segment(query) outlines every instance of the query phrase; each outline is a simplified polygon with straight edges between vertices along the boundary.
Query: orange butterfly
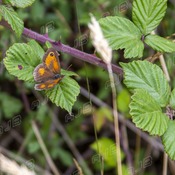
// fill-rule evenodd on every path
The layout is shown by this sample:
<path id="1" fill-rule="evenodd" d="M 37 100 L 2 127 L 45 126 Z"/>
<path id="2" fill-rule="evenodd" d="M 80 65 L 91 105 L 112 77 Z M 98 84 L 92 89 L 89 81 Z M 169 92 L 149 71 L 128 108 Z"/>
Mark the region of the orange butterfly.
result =
<path id="1" fill-rule="evenodd" d="M 40 84 L 35 84 L 35 90 L 46 90 L 52 88 L 60 82 L 64 76 L 60 74 L 61 71 L 59 59 L 59 55 L 55 49 L 53 48 L 49 48 L 45 54 L 43 58 L 43 62 L 37 66 L 34 70 L 33 74 L 34 78 L 35 81 L 39 83 Z"/>

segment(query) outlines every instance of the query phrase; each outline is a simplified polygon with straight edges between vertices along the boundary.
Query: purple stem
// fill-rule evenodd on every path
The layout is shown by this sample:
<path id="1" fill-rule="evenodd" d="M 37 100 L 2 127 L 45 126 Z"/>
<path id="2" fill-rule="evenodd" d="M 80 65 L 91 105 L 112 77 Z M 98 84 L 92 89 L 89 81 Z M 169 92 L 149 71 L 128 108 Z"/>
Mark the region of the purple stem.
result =
<path id="1" fill-rule="evenodd" d="M 50 42 L 55 49 L 61 52 L 66 53 L 74 57 L 79 58 L 79 59 L 87 62 L 94 65 L 99 66 L 105 69 L 107 69 L 107 67 L 105 63 L 102 60 L 95 56 L 91 54 L 88 54 L 86 53 L 71 47 L 67 45 L 62 44 L 60 41 L 57 41 L 57 42 L 44 35 L 42 35 L 38 33 L 33 31 L 26 28 L 24 28 L 23 33 L 23 35 L 29 38 L 31 38 L 43 44 L 45 44 L 46 41 Z M 120 67 L 113 64 L 112 65 L 112 69 L 114 73 L 121 75 L 123 74 L 123 70 Z M 2 25 L 6 27 L 11 28 L 8 24 L 8 23 L 2 20 L 0 23 Z"/>

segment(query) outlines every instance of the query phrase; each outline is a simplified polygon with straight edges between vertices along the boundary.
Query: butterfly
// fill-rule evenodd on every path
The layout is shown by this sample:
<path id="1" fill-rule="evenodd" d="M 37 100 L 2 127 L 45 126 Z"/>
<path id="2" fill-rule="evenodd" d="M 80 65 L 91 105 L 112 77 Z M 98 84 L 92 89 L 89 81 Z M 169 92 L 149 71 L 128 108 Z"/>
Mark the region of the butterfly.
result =
<path id="1" fill-rule="evenodd" d="M 62 80 L 64 76 L 62 75 L 61 74 L 61 69 L 59 59 L 59 55 L 57 51 L 53 48 L 49 48 L 43 57 L 42 63 L 40 64 L 34 69 L 33 73 L 34 79 L 38 84 L 35 84 L 35 90 L 47 90 L 54 87 L 56 85 Z"/>

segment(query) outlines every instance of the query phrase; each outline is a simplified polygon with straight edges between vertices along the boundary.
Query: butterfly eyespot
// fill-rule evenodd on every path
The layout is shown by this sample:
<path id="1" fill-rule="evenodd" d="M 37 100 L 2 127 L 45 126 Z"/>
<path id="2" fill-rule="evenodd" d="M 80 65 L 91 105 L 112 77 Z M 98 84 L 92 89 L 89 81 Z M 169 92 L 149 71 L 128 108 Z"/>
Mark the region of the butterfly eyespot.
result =
<path id="1" fill-rule="evenodd" d="M 52 53 L 51 51 L 50 56 L 53 57 L 54 55 L 53 51 Z"/>

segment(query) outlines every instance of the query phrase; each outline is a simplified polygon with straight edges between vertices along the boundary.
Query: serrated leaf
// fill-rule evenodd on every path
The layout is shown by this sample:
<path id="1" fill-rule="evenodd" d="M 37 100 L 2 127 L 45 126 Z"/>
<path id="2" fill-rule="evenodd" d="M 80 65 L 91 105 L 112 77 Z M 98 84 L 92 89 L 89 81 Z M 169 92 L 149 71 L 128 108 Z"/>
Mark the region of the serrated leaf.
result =
<path id="1" fill-rule="evenodd" d="M 22 108 L 22 104 L 21 101 L 7 94 L 8 93 L 1 92 L 0 95 L 0 103 L 1 109 L 3 112 L 6 118 L 10 118 L 15 117 L 13 116 L 19 113 Z"/>
<path id="2" fill-rule="evenodd" d="M 130 104 L 130 113 L 132 117 L 133 121 L 136 125 L 136 126 L 145 131 L 147 131 L 151 134 L 149 135 L 159 135 L 159 136 L 163 135 L 167 128 L 168 122 L 168 117 L 164 114 L 162 112 L 160 105 L 154 100 L 152 96 L 150 96 L 148 92 L 145 90 L 141 89 L 137 89 L 133 96 L 132 97 L 131 96 L 132 100 Z"/>
<path id="3" fill-rule="evenodd" d="M 33 73 L 34 70 L 37 65 L 41 63 L 41 60 L 40 55 L 42 54 L 42 50 L 34 41 L 30 41 L 29 44 L 21 44 L 17 43 L 10 47 L 6 54 L 7 57 L 4 59 L 4 63 L 9 73 L 17 77 L 21 80 L 29 81 L 30 82 L 34 82 Z M 50 100 L 58 106 L 65 109 L 69 112 L 71 113 L 71 110 L 74 103 L 80 91 L 80 87 L 76 81 L 66 76 L 78 75 L 77 74 L 69 71 L 63 70 L 62 70 L 61 74 L 65 76 L 61 82 L 54 88 L 47 91 L 46 90 L 46 94 L 50 99 Z M 36 46 L 36 49 L 34 49 L 34 46 Z M 38 52 L 35 51 L 38 50 Z"/>
<path id="4" fill-rule="evenodd" d="M 54 103 L 62 108 L 66 110 L 70 113 L 71 113 L 73 104 L 74 104 L 76 100 L 78 95 L 80 92 L 80 87 L 77 82 L 73 79 L 69 77 L 65 76 L 59 84 L 57 85 L 52 89 L 45 91 L 46 96 Z"/>
<path id="5" fill-rule="evenodd" d="M 34 40 L 30 40 L 27 44 L 31 47 L 36 54 L 42 59 L 44 55 L 45 51 L 44 52 L 43 48 L 38 44 L 39 43 Z"/>
<path id="6" fill-rule="evenodd" d="M 66 71 L 68 70 L 61 69 L 61 74 L 67 76 L 75 76 L 79 77 L 80 76 L 76 73 L 71 71 Z"/>
<path id="7" fill-rule="evenodd" d="M 160 52 L 174 52 L 175 50 L 175 43 L 170 40 L 164 38 L 157 35 L 150 35 L 146 36 L 145 40 L 144 40 L 146 44 L 153 48 L 154 49 Z"/>
<path id="8" fill-rule="evenodd" d="M 175 121 L 173 121 L 169 120 L 168 125 L 168 127 L 166 131 L 162 137 L 162 141 L 164 146 L 164 148 L 166 152 L 172 160 L 175 160 L 175 148 L 174 150 L 175 146 L 175 133 L 174 135 L 175 127 Z"/>
<path id="9" fill-rule="evenodd" d="M 9 1 L 12 5 L 13 6 L 21 8 L 24 8 L 32 5 L 35 1 L 36 0 L 9 0 Z"/>
<path id="10" fill-rule="evenodd" d="M 108 41 L 113 50 L 124 49 L 124 57 L 127 58 L 132 58 L 139 57 L 139 58 L 143 56 L 143 52 L 144 46 L 142 40 L 141 42 L 141 37 L 142 35 L 138 28 L 129 20 L 125 18 L 121 17 L 113 16 L 115 17 L 108 17 L 100 19 L 99 22 L 101 26 L 105 37 Z"/>
<path id="11" fill-rule="evenodd" d="M 40 57 L 36 54 L 30 46 L 26 44 L 17 43 L 15 44 L 9 48 L 6 54 L 6 59 L 5 57 L 4 62 L 5 66 L 9 73 L 17 77 L 18 77 L 18 79 L 27 81 L 32 82 L 34 81 L 33 75 L 33 71 L 34 69 L 41 61 Z"/>
<path id="12" fill-rule="evenodd" d="M 153 31 L 159 24 L 163 18 L 165 14 L 167 7 L 167 0 L 134 0 L 133 4 L 132 17 L 133 21 L 137 27 L 141 30 L 142 34 L 146 35 Z"/>
<path id="13" fill-rule="evenodd" d="M 22 20 L 20 19 L 18 15 L 13 9 L 13 8 L 7 6 L 1 5 L 0 6 L 0 11 L 5 20 L 6 20 L 13 30 L 17 35 L 19 37 L 20 37 L 22 33 L 24 28 L 24 24 Z"/>
<path id="14" fill-rule="evenodd" d="M 159 66 L 158 66 L 147 61 L 134 61 L 131 63 L 121 63 L 119 64 L 123 67 L 124 73 L 124 82 L 127 87 L 131 90 L 139 89 L 143 89 L 149 92 L 149 93 L 160 105 L 160 106 L 164 107 L 168 104 L 169 100 L 170 92 L 170 87 L 167 80 Z"/>
<path id="15" fill-rule="evenodd" d="M 171 93 L 170 98 L 170 105 L 174 110 L 175 108 L 175 88 L 174 88 Z"/>

